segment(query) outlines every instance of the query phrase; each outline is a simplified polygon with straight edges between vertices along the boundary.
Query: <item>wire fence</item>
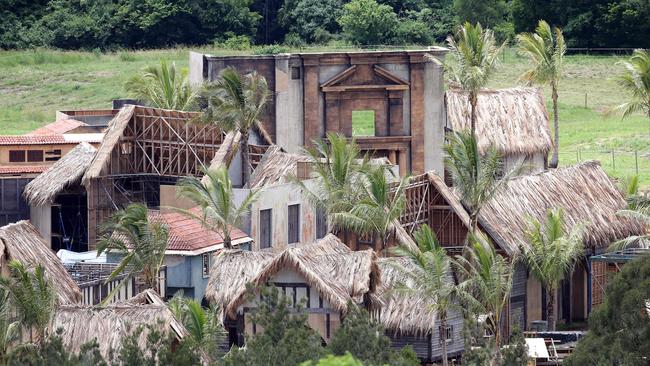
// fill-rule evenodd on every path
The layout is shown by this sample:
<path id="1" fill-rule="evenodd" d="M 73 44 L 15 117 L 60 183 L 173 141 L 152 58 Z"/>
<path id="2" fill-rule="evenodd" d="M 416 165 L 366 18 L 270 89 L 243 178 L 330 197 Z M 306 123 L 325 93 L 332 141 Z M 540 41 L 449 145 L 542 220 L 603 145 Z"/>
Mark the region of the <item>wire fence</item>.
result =
<path id="1" fill-rule="evenodd" d="M 579 149 L 569 150 L 560 151 L 560 160 L 562 165 L 568 165 L 596 159 L 607 172 L 617 177 L 622 177 L 634 175 L 650 177 L 650 151 L 643 151 L 637 150 L 633 151 L 611 150 Z"/>

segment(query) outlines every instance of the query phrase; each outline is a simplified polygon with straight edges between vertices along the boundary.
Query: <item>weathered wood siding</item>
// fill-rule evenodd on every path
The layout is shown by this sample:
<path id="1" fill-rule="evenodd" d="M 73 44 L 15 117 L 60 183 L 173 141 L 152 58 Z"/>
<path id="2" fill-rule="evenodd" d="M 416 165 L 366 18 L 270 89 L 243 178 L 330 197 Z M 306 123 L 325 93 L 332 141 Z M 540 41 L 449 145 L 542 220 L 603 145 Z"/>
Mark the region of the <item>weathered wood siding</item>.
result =
<path id="1" fill-rule="evenodd" d="M 510 301 L 510 312 L 509 316 L 510 320 L 510 326 L 511 332 L 516 325 L 521 331 L 525 330 L 526 324 L 526 300 L 527 278 L 527 269 L 523 263 L 519 263 L 515 266 L 515 270 L 513 278 L 513 282 Z"/>

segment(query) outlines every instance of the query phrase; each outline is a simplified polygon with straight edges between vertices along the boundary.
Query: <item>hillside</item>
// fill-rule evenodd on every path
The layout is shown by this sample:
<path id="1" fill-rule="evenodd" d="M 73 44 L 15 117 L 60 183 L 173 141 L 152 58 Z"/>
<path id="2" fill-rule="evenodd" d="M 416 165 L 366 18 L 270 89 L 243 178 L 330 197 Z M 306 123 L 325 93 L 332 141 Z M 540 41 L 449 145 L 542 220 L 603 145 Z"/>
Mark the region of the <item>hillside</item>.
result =
<path id="1" fill-rule="evenodd" d="M 119 52 L 115 53 L 65 52 L 44 50 L 28 51 L 0 51 L 0 134 L 21 134 L 55 119 L 55 110 L 109 107 L 112 99 L 126 97 L 123 86 L 126 79 L 147 64 L 157 62 L 161 57 L 176 62 L 177 66 L 187 68 L 189 49 L 179 49 Z M 604 117 L 603 112 L 608 108 L 624 101 L 625 97 L 612 79 L 623 68 L 616 63 L 621 57 L 572 55 L 567 57 L 565 77 L 560 86 L 561 164 L 568 164 L 587 159 L 599 159 L 610 174 L 620 177 L 635 173 L 637 164 L 645 187 L 650 181 L 650 120 L 640 115 L 622 121 L 618 116 Z M 526 62 L 509 49 L 504 55 L 502 64 L 491 87 L 505 87 L 518 85 L 518 75 L 526 68 Z M 216 54 L 239 52 L 220 50 L 203 50 Z M 545 94 L 550 100 L 550 92 L 545 89 Z"/>

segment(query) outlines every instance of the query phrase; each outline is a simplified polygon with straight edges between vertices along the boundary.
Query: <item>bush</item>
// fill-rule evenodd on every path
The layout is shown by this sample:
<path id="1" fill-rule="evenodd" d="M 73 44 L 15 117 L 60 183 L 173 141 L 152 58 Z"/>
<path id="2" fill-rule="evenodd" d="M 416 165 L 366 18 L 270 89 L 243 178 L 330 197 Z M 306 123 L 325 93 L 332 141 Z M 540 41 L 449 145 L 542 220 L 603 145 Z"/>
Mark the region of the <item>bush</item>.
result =
<path id="1" fill-rule="evenodd" d="M 389 43 L 393 38 L 395 29 L 400 25 L 397 16 L 391 7 L 383 4 L 379 4 L 374 0 L 353 0 L 344 6 L 343 13 L 338 21 L 342 28 L 344 36 L 352 43 L 362 45 L 379 45 Z"/>
<path id="2" fill-rule="evenodd" d="M 341 327 L 334 334 L 328 346 L 328 351 L 335 355 L 345 355 L 347 352 L 368 366 L 389 364 L 392 365 L 419 365 L 420 363 L 414 351 L 409 347 L 404 349 L 398 353 L 390 347 L 391 342 L 389 337 L 386 336 L 383 328 L 380 324 L 370 317 L 367 311 L 358 307 L 353 304 L 349 304 L 350 311 L 345 318 Z"/>
<path id="3" fill-rule="evenodd" d="M 249 36 L 243 35 L 235 35 L 230 32 L 228 37 L 225 41 L 218 43 L 218 47 L 233 50 L 247 50 L 251 49 L 251 40 Z"/>
<path id="4" fill-rule="evenodd" d="M 398 44 L 408 44 L 429 45 L 433 44 L 434 40 L 433 33 L 427 24 L 423 21 L 416 19 L 410 19 L 406 18 L 401 20 L 397 29 L 393 43 Z"/>
<path id="5" fill-rule="evenodd" d="M 509 45 L 515 41 L 515 35 L 516 37 L 514 25 L 512 22 L 503 22 L 493 27 L 493 31 L 495 36 L 496 41 L 499 43 L 507 42 Z"/>
<path id="6" fill-rule="evenodd" d="M 256 55 L 272 55 L 289 52 L 289 48 L 279 45 L 276 44 L 272 45 L 262 46 L 254 49 L 253 54 Z"/>
<path id="7" fill-rule="evenodd" d="M 294 309 L 290 309 L 290 299 L 279 295 L 278 288 L 261 288 L 260 300 L 257 304 L 257 310 L 252 317 L 252 321 L 265 330 L 246 339 L 246 347 L 241 349 L 235 347 L 224 357 L 224 365 L 229 366 L 237 366 L 241 365 L 254 366 L 274 366 L 297 365 L 306 361 L 314 361 L 319 359 L 324 353 L 321 343 L 321 337 L 307 325 L 307 315 L 303 313 L 300 303 Z"/>

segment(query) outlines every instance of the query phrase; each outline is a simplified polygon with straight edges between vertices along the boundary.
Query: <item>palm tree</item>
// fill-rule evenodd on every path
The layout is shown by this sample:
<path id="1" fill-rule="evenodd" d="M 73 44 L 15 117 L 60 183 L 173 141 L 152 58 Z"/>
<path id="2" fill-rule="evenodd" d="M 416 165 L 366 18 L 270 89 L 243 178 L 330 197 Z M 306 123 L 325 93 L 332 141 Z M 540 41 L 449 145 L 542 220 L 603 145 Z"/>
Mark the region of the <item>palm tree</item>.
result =
<path id="1" fill-rule="evenodd" d="M 149 221 L 148 210 L 144 204 L 132 203 L 122 210 L 115 212 L 101 227 L 102 234 L 98 242 L 98 256 L 105 252 L 118 252 L 124 255 L 116 268 L 107 279 L 107 283 L 111 281 L 126 271 L 127 275 L 113 291 L 108 295 L 104 301 L 109 300 L 116 291 L 134 277 L 142 277 L 145 287 L 159 292 L 159 272 L 164 262 L 164 258 L 167 247 L 169 234 L 167 226 L 162 223 Z"/>
<path id="2" fill-rule="evenodd" d="M 170 301 L 169 306 L 172 311 L 185 327 L 188 332 L 191 341 L 195 344 L 207 355 L 215 362 L 219 356 L 219 344 L 223 339 L 224 333 L 219 321 L 219 314 L 218 309 L 213 307 L 203 308 L 199 302 L 193 299 L 183 297 L 179 291 Z"/>
<path id="3" fill-rule="evenodd" d="M 38 265 L 34 268 L 33 273 L 29 270 L 20 262 L 13 260 L 8 263 L 11 274 L 11 278 L 0 277 L 0 286 L 11 294 L 11 301 L 18 313 L 20 324 L 26 326 L 30 332 L 30 341 L 39 341 L 43 339 L 45 335 L 45 331 L 50 321 L 57 304 L 57 297 L 50 279 L 46 276 L 44 266 Z M 34 339 L 33 333 L 34 329 L 36 332 L 36 339 Z M 11 324 L 7 327 L 16 327 Z"/>
<path id="4" fill-rule="evenodd" d="M 199 90 L 191 88 L 187 76 L 187 72 L 178 70 L 173 62 L 169 65 L 165 60 L 161 60 L 159 66 L 150 65 L 145 67 L 142 72 L 131 77 L 125 84 L 125 88 L 131 97 L 141 100 L 154 107 L 168 109 L 187 111 L 195 108 Z"/>
<path id="5" fill-rule="evenodd" d="M 377 236 L 380 240 L 381 248 L 385 248 L 388 238 L 394 231 L 394 225 L 401 215 L 406 206 L 405 189 L 411 177 L 404 177 L 393 190 L 387 176 L 392 174 L 385 165 L 375 165 L 362 172 L 363 178 L 361 183 L 362 193 L 357 202 L 350 202 L 354 206 L 348 211 L 332 213 L 332 221 L 335 226 L 351 230 L 359 235 Z"/>
<path id="6" fill-rule="evenodd" d="M 249 151 L 248 142 L 251 129 L 258 127 L 269 97 L 269 91 L 267 83 L 264 77 L 257 73 L 253 72 L 243 76 L 239 74 L 237 70 L 231 67 L 227 67 L 221 73 L 217 81 L 207 86 L 203 96 L 208 101 L 208 106 L 203 115 L 203 120 L 209 123 L 217 123 L 224 131 L 237 131 L 241 134 L 240 143 L 240 151 L 242 155 L 244 175 L 244 181 L 248 183 L 251 173 L 251 165 L 249 159 Z"/>
<path id="7" fill-rule="evenodd" d="M 650 119 L 650 50 L 636 49 L 629 60 L 621 63 L 625 68 L 624 73 L 616 78 L 618 84 L 629 96 L 629 101 L 621 104 L 608 111 L 608 113 L 618 112 L 622 113 L 622 117 L 624 118 L 634 113 L 641 112 Z"/>
<path id="8" fill-rule="evenodd" d="M 534 33 L 522 33 L 517 36 L 519 47 L 519 52 L 528 58 L 531 68 L 525 71 L 519 78 L 530 83 L 543 84 L 549 83 L 551 89 L 553 106 L 554 124 L 554 146 L 552 159 L 549 167 L 556 168 L 559 162 L 559 134 L 558 111 L 558 88 L 559 82 L 562 76 L 563 60 L 566 50 L 566 46 L 563 35 L 561 30 L 557 27 L 552 30 L 547 22 L 540 20 Z"/>
<path id="9" fill-rule="evenodd" d="M 518 172 L 517 168 L 502 174 L 503 167 L 502 158 L 496 149 L 490 147 L 483 155 L 479 152 L 476 138 L 472 135 L 465 132 L 456 132 L 448 135 L 448 140 L 445 146 L 445 166 L 451 174 L 454 188 L 458 190 L 462 201 L 470 213 L 470 229 L 472 233 L 476 233 L 480 211 L 483 206 L 495 196 L 509 179 Z"/>
<path id="10" fill-rule="evenodd" d="M 439 244 L 435 235 L 428 225 L 424 223 L 413 235 L 417 248 L 408 247 L 403 245 L 392 249 L 393 253 L 408 260 L 408 266 L 401 265 L 399 261 L 394 263 L 395 268 L 404 276 L 404 280 L 396 288 L 397 292 L 414 293 L 427 300 L 427 310 L 437 313 L 440 321 L 440 338 L 442 342 L 442 358 L 443 366 L 448 366 L 448 355 L 446 338 L 447 318 L 449 310 L 456 305 L 455 299 L 457 290 L 452 277 L 452 259 Z"/>
<path id="11" fill-rule="evenodd" d="M 609 250 L 620 250 L 634 246 L 650 248 L 650 197 L 640 195 L 638 191 L 638 178 L 633 178 L 631 183 L 628 183 L 627 188 L 627 208 L 617 212 L 618 215 L 637 220 L 647 227 L 646 234 L 630 236 L 615 242 L 610 246 Z"/>
<path id="12" fill-rule="evenodd" d="M 529 247 L 522 249 L 525 261 L 531 274 L 541 282 L 547 292 L 546 318 L 551 331 L 555 330 L 554 308 L 555 296 L 562 280 L 573 271 L 575 263 L 583 256 L 583 242 L 582 238 L 583 230 L 579 225 L 569 232 L 564 229 L 565 223 L 562 209 L 555 209 L 547 211 L 546 221 L 542 223 L 538 220 L 531 219 L 526 234 Z"/>
<path id="13" fill-rule="evenodd" d="M 11 293 L 4 288 L 0 287 L 0 365 L 7 365 L 12 354 L 12 346 L 19 336 L 20 326 L 20 321 L 12 321 L 12 316 L 10 298 Z"/>
<path id="14" fill-rule="evenodd" d="M 454 36 L 448 36 L 447 41 L 450 51 L 450 55 L 453 61 L 447 64 L 447 68 L 451 83 L 467 92 L 471 111 L 471 135 L 476 136 L 476 109 L 480 90 L 487 85 L 490 78 L 498 66 L 500 54 L 505 44 L 498 46 L 495 40 L 493 32 L 489 29 L 483 29 L 480 23 L 473 25 L 467 22 L 458 28 Z"/>
<path id="15" fill-rule="evenodd" d="M 257 199 L 260 190 L 251 190 L 239 205 L 235 205 L 232 184 L 226 167 L 222 166 L 215 169 L 206 170 L 202 181 L 194 177 L 187 177 L 178 182 L 178 193 L 194 202 L 202 210 L 198 214 L 191 210 L 178 210 L 188 216 L 201 221 L 206 227 L 221 234 L 223 238 L 225 248 L 232 249 L 231 231 L 248 212 L 252 203 Z"/>
<path id="16" fill-rule="evenodd" d="M 304 151 L 313 173 L 316 184 L 308 187 L 301 181 L 294 177 L 293 182 L 300 187 L 309 201 L 317 207 L 325 211 L 328 218 L 328 225 L 331 231 L 342 229 L 332 218 L 339 213 L 348 212 L 354 208 L 356 202 L 360 200 L 363 191 L 362 178 L 363 172 L 368 169 L 369 163 L 366 157 L 361 157 L 359 149 L 354 140 L 348 142 L 347 138 L 340 134 L 328 133 L 327 140 L 320 140 L 314 141 L 313 146 Z"/>
<path id="17" fill-rule="evenodd" d="M 513 275 L 516 258 L 507 259 L 498 254 L 492 243 L 485 237 L 471 235 L 470 242 L 462 256 L 456 256 L 455 264 L 461 280 L 458 285 L 460 300 L 466 304 L 468 310 L 474 314 L 486 316 L 485 326 L 494 336 L 494 343 L 496 347 L 496 357 L 495 362 L 499 362 L 502 338 L 501 331 L 503 324 L 502 316 L 511 292 Z"/>

